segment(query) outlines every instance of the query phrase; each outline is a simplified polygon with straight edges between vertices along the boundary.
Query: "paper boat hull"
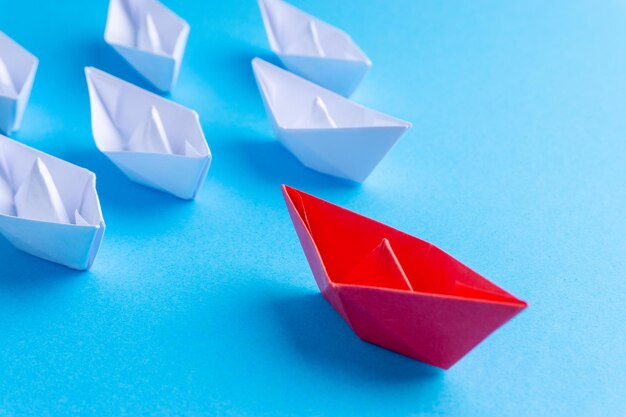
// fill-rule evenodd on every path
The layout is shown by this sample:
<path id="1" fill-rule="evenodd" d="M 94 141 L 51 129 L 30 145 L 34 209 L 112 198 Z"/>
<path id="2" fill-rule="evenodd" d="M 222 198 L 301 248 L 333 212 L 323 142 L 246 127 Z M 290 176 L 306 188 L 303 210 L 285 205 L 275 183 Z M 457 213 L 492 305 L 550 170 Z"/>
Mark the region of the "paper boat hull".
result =
<path id="1" fill-rule="evenodd" d="M 112 45 L 115 50 L 141 75 L 158 89 L 164 92 L 169 92 L 174 88 L 180 68 L 181 61 L 178 61 L 169 57 L 119 45 Z"/>
<path id="2" fill-rule="evenodd" d="M 364 182 L 405 132 L 407 127 L 386 127 L 331 129 L 283 129 L 274 122 L 273 124 L 276 135 L 281 143 L 305 166 L 322 173 L 360 183 Z"/>
<path id="3" fill-rule="evenodd" d="M 78 270 L 85 270 L 91 267 L 100 246 L 105 230 L 104 221 L 98 226 L 82 226 L 42 222 L 9 216 L 0 215 L 0 233 L 17 248 L 32 255 Z"/>
<path id="4" fill-rule="evenodd" d="M 449 299 L 420 294 L 371 288 L 342 286 L 333 290 L 338 293 L 350 326 L 361 339 L 443 369 L 448 369 L 494 331 L 516 315 L 522 308 L 501 304 L 477 303 L 469 300 Z"/>
<path id="5" fill-rule="evenodd" d="M 184 199 L 194 199 L 207 174 L 212 158 L 196 112 L 172 102 L 94 68 L 85 68 L 90 98 L 93 137 L 99 149 L 133 181 L 174 195 Z M 129 138 L 120 134 L 124 130 L 133 132 L 138 123 L 146 123 L 139 119 L 147 112 L 158 108 L 164 124 L 163 129 L 168 132 L 169 145 L 179 153 L 159 153 L 149 148 L 130 151 L 128 144 Z M 121 125 L 117 125 L 114 119 L 119 113 L 126 118 Z"/>
<path id="6" fill-rule="evenodd" d="M 317 57 L 300 56 L 283 54 L 278 55 L 283 64 L 291 71 L 323 87 L 333 91 L 346 97 L 351 96 L 371 67 L 369 62 L 354 60 L 345 60 Z"/>
<path id="7" fill-rule="evenodd" d="M 95 184 L 96 178 L 92 172 L 42 152 L 0 135 L 0 199 L 2 203 L 0 214 L 0 233 L 17 248 L 32 255 L 79 270 L 87 269 L 91 266 L 98 251 L 105 229 L 105 225 Z"/>
<path id="8" fill-rule="evenodd" d="M 329 277 L 321 255 L 303 216 L 303 203 L 292 196 L 287 189 L 282 189 L 290 216 L 317 284 L 322 294 L 339 313 L 359 337 L 366 341 L 440 368 L 448 369 L 494 331 L 526 307 L 525 302 L 507 303 L 492 303 L 428 293 L 392 290 L 381 288 L 336 284 Z M 346 221 L 346 212 L 358 216 L 338 207 L 343 213 L 342 221 Z M 370 220 L 380 228 L 381 224 Z M 458 262 L 450 257 L 450 262 Z"/>
<path id="9" fill-rule="evenodd" d="M 121 170 L 132 180 L 146 186 L 170 193 L 182 199 L 193 199 L 197 194 L 207 175 L 212 157 L 190 158 L 177 155 L 130 152 L 104 152 L 111 160 Z M 159 167 L 156 171 L 153 167 Z"/>

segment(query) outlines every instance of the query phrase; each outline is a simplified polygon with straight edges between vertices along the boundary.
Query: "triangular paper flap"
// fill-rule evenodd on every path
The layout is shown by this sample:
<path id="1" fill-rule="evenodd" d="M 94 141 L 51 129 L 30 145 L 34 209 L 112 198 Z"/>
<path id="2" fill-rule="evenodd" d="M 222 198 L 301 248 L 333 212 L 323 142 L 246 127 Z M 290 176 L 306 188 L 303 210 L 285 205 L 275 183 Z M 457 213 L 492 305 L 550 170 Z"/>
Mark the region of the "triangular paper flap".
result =
<path id="1" fill-rule="evenodd" d="M 192 158 L 176 155 L 124 152 L 110 152 L 106 155 L 125 173 L 132 179 L 144 185 L 168 192 L 180 198 L 187 199 L 194 198 L 206 175 L 211 161 L 210 157 L 200 158 Z"/>
<path id="2" fill-rule="evenodd" d="M 168 154 L 172 154 L 172 150 L 160 115 L 155 106 L 151 106 L 143 121 L 141 120 L 127 143 L 126 149 L 130 151 Z"/>
<path id="3" fill-rule="evenodd" d="M 310 113 L 311 104 L 317 97 L 321 97 L 338 128 L 400 127 L 406 129 L 410 127 L 410 123 L 397 119 L 393 117 L 362 106 L 349 100 L 344 97 L 258 58 L 254 58 L 252 63 L 256 79 L 262 93 L 265 97 L 270 109 L 280 127 L 286 129 L 306 129 L 327 128 L 315 126 L 311 123 L 303 124 L 301 114 Z"/>
<path id="4" fill-rule="evenodd" d="M 309 36 L 312 43 L 314 47 L 316 54 L 324 58 L 327 54 L 323 44 L 320 39 L 320 35 L 318 25 L 315 20 L 308 21 Z M 289 53 L 289 49 L 287 48 L 283 50 L 283 53 Z"/>
<path id="5" fill-rule="evenodd" d="M 69 224 L 71 223 L 59 192 L 49 171 L 45 164 L 40 158 L 36 158 L 33 164 L 29 175 L 25 179 L 19 187 L 15 195 L 14 202 L 17 215 L 22 218 L 46 222 L 62 223 Z"/>
<path id="6" fill-rule="evenodd" d="M 189 157 L 193 157 L 200 158 L 204 156 L 189 142 L 185 140 L 184 154 L 185 156 Z"/>
<path id="7" fill-rule="evenodd" d="M 0 214 L 5 215 L 14 216 L 15 214 L 13 199 L 13 191 L 10 183 L 0 176 Z"/>
<path id="8" fill-rule="evenodd" d="M 83 198 L 78 211 L 85 221 L 90 225 L 100 225 L 103 229 L 105 225 L 96 190 L 96 179 L 94 175 L 86 182 L 83 194 Z"/>
<path id="9" fill-rule="evenodd" d="M 4 93 L 0 92 L 0 132 L 4 133 L 8 135 L 20 128 L 23 117 L 31 92 L 37 68 L 38 62 L 37 58 L 35 57 L 5 34 L 0 31 L 0 60 L 2 60 L 5 74 L 1 76 L 7 84 L 9 77 L 11 86 L 3 88 Z M 0 80 L 0 85 L 4 82 Z"/>
<path id="10" fill-rule="evenodd" d="M 432 296 L 426 294 L 392 291 L 363 287 L 344 287 L 341 298 L 346 306 L 353 303 L 377 318 L 377 325 L 384 326 L 388 332 L 401 336 L 403 341 L 408 342 L 416 355 L 406 352 L 402 352 L 418 359 L 439 367 L 447 369 L 460 359 L 490 334 L 522 310 L 523 306 L 500 303 L 493 303 Z M 368 340 L 384 347 L 394 348 L 385 339 Z M 351 316 L 353 324 L 358 319 Z M 367 321 L 358 325 L 368 326 Z"/>
<path id="11" fill-rule="evenodd" d="M 13 182 L 10 168 L 9 164 L 7 160 L 6 152 L 4 149 L 2 141 L 0 141 L 0 178 L 2 179 L 12 187 Z"/>
<path id="12" fill-rule="evenodd" d="M 4 61 L 4 57 L 0 56 L 0 96 L 11 98 L 16 98 L 18 93 L 13 81 L 10 73 L 8 67 Z"/>
<path id="13" fill-rule="evenodd" d="M 387 239 L 383 239 L 380 244 L 351 269 L 346 275 L 335 281 L 339 284 L 355 285 L 402 290 L 412 291 L 412 288 Z"/>
<path id="14" fill-rule="evenodd" d="M 166 54 L 172 57 L 180 64 L 181 59 L 189 31 L 189 24 L 183 19 L 159 1 L 149 0 L 146 13 L 154 23 L 154 27 L 158 35 L 161 52 Z"/>
<path id="15" fill-rule="evenodd" d="M 92 242 L 88 256 L 87 264 L 85 269 L 89 269 L 91 268 L 96 257 L 103 239 L 106 227 L 106 226 L 103 220 L 98 226 L 96 230 L 96 233 Z"/>
<path id="16" fill-rule="evenodd" d="M 33 55 L 1 31 L 0 32 L 0 55 L 10 76 L 13 87 L 18 95 L 23 95 L 23 88 L 26 88 L 30 78 L 34 77 L 34 73 L 38 64 L 38 59 Z"/>
<path id="17" fill-rule="evenodd" d="M 13 122 L 12 126 L 10 130 L 15 131 L 19 130 L 21 126 L 22 122 L 34 82 L 38 62 L 36 59 L 34 64 L 27 76 L 18 95 L 17 100 L 15 104 L 15 110 Z"/>
<path id="18" fill-rule="evenodd" d="M 90 93 L 90 98 L 97 99 L 92 101 L 92 105 L 97 102 L 102 107 L 102 111 L 105 112 L 112 124 L 115 124 L 118 112 L 118 105 L 122 91 L 122 83 L 117 83 L 115 79 L 106 76 L 106 74 L 92 67 L 85 67 L 85 73 Z"/>
<path id="19" fill-rule="evenodd" d="M 345 32 L 306 13 L 280 0 L 260 0 L 259 3 L 270 45 L 275 52 L 294 55 L 319 56 L 342 59 L 363 60 L 368 61 L 367 57 Z"/>
<path id="20" fill-rule="evenodd" d="M 110 0 L 104 37 L 106 42 L 113 44 L 132 46 L 136 45 L 136 33 L 134 13 L 129 0 Z"/>
<path id="21" fill-rule="evenodd" d="M 153 17 L 150 13 L 146 13 L 138 24 L 137 32 L 136 34 L 137 42 L 136 46 L 140 49 L 158 54 L 164 54 L 165 52 L 161 44 L 160 36 Z"/>
<path id="22" fill-rule="evenodd" d="M 299 159 L 302 164 L 312 169 L 331 175 L 343 178 L 349 178 L 348 174 L 337 167 L 331 164 L 313 150 L 309 149 L 306 144 L 302 142 L 300 132 L 297 131 L 285 130 L 279 127 L 270 109 L 264 96 L 263 101 L 274 130 L 279 140 L 293 155 Z"/>
<path id="23" fill-rule="evenodd" d="M 118 103 L 120 101 L 121 85 L 116 83 L 102 72 L 91 67 L 86 67 L 85 72 L 88 85 L 90 99 L 92 132 L 97 146 L 100 150 L 115 149 L 124 149 L 126 141 L 122 137 L 116 126 L 116 119 Z"/>
<path id="24" fill-rule="evenodd" d="M 330 128 L 336 128 L 337 124 L 336 123 L 331 116 L 322 98 L 316 96 L 312 104 L 311 110 L 309 115 L 307 115 L 310 119 L 310 123 L 315 126 Z"/>
<path id="25" fill-rule="evenodd" d="M 80 226 L 90 226 L 90 225 L 81 215 L 78 210 L 75 210 L 74 213 L 74 224 Z"/>
<path id="26" fill-rule="evenodd" d="M 345 97 L 351 96 L 371 67 L 371 63 L 367 62 L 303 56 L 299 56 L 279 54 L 279 57 L 285 67 L 296 74 L 325 88 L 335 92 Z"/>
<path id="27" fill-rule="evenodd" d="M 311 229 L 308 220 L 306 211 L 306 207 L 302 197 L 303 193 L 296 189 L 289 186 L 283 184 L 282 189 L 284 198 L 289 208 L 295 210 L 297 216 L 301 219 L 303 224 L 306 228 L 309 233 L 311 233 Z"/>
<path id="28" fill-rule="evenodd" d="M 99 247 L 103 231 L 100 226 L 80 227 L 70 224 L 48 223 L 7 216 L 0 215 L 0 232 L 17 248 L 32 255 L 79 270 L 87 269 L 91 264 L 95 255 L 93 246 Z"/>
<path id="29" fill-rule="evenodd" d="M 485 291 L 489 291 L 511 300 L 517 300 L 514 296 L 503 290 L 434 245 L 412 236 L 386 225 L 290 187 L 284 188 L 294 201 L 298 198 L 301 202 L 298 208 L 299 212 L 306 212 L 307 224 L 330 280 L 335 280 L 346 275 L 368 253 L 384 239 L 389 241 L 395 255 L 414 291 L 443 295 L 454 296 L 457 282 Z"/>

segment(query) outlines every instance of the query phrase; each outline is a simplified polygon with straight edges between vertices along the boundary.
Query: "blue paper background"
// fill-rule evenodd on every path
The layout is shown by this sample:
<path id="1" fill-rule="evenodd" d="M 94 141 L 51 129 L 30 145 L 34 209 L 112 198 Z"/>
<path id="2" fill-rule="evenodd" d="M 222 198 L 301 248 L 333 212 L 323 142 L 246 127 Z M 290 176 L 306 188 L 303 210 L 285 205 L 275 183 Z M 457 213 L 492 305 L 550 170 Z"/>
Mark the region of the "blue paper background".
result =
<path id="1" fill-rule="evenodd" d="M 21 253 L 0 239 L 0 415 L 5 416 L 404 416 L 624 416 L 626 412 L 626 2 L 614 0 L 440 1 L 293 1 L 297 5 L 350 32 L 375 64 L 356 94 L 356 101 L 413 122 L 414 126 L 361 188 L 305 169 L 274 140 L 248 63 L 256 55 L 276 62 L 269 50 L 255 1 L 167 0 L 168 5 L 192 24 L 179 82 L 171 98 L 198 111 L 215 160 L 196 202 L 185 202 L 129 182 L 93 145 L 83 67 L 90 64 L 145 87 L 146 83 L 102 41 L 108 2 L 0 0 L 0 28 L 40 58 L 40 65 L 22 129 L 14 138 L 95 171 L 108 230 L 92 271 L 80 274 Z M 526 301 L 530 307 L 446 373 L 360 341 L 319 294 L 281 199 L 280 183 L 290 184 L 429 240 Z"/>

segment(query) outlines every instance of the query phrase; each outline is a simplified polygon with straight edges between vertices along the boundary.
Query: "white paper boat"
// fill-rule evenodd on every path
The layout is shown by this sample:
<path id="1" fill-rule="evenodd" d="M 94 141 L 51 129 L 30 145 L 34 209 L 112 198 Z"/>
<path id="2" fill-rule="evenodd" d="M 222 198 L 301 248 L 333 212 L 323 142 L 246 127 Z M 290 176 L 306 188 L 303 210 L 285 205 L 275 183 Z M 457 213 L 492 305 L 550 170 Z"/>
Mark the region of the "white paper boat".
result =
<path id="1" fill-rule="evenodd" d="M 188 23 L 158 1 L 154 0 L 110 0 L 105 35 L 105 40 L 142 75 L 159 89 L 166 92 L 172 90 L 177 79 L 190 29 Z"/>
<path id="2" fill-rule="evenodd" d="M 258 0 L 271 49 L 277 54 L 285 66 L 291 71 L 320 85 L 345 96 L 350 96 L 371 67 L 372 63 L 365 53 L 359 48 L 347 33 L 316 18 L 280 0 Z"/>
<path id="3" fill-rule="evenodd" d="M 90 268 L 98 251 L 105 230 L 105 226 L 95 185 L 96 177 L 92 172 L 14 141 L 0 134 L 0 233 L 16 247 L 32 255 L 76 269 L 82 270 Z"/>
<path id="4" fill-rule="evenodd" d="M 38 64 L 38 59 L 2 32 L 0 30 L 0 132 L 9 135 L 20 128 L 24 112 L 30 96 Z"/>
<path id="5" fill-rule="evenodd" d="M 90 99 L 93 136 L 97 147 L 131 179 L 144 185 L 168 192 L 183 199 L 193 199 L 206 177 L 211 161 L 211 154 L 205 138 L 196 112 L 92 67 L 85 68 Z"/>
<path id="6" fill-rule="evenodd" d="M 409 123 L 361 106 L 343 97 L 258 58 L 252 61 L 255 76 L 267 111 L 278 139 L 289 150 L 307 167 L 324 173 L 362 183 L 407 129 L 411 127 Z"/>

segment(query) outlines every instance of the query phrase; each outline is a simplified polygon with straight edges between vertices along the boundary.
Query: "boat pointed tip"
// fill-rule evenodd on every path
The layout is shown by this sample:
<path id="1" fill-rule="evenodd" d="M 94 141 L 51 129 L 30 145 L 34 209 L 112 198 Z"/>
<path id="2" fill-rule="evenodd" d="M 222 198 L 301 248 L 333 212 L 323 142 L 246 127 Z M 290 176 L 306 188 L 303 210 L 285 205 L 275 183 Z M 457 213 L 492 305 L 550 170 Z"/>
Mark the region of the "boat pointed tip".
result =
<path id="1" fill-rule="evenodd" d="M 296 193 L 300 191 L 290 186 L 285 184 L 281 184 L 281 189 L 285 197 L 291 197 L 291 193 Z"/>
<path id="2" fill-rule="evenodd" d="M 255 57 L 251 60 L 251 64 L 253 68 L 255 71 L 268 64 L 265 60 L 259 57 Z"/>
<path id="3" fill-rule="evenodd" d="M 411 129 L 413 126 L 414 125 L 410 122 L 402 120 L 399 120 L 398 123 L 398 127 L 400 127 L 404 129 L 405 131 Z"/>
<path id="4" fill-rule="evenodd" d="M 105 72 L 93 66 L 85 66 L 84 68 L 85 76 L 88 82 L 95 82 L 99 76 L 102 76 L 106 74 Z"/>
<path id="5" fill-rule="evenodd" d="M 272 5 L 274 6 L 278 5 L 279 6 L 283 6 L 288 3 L 284 2 L 286 1 L 276 0 L 257 0 L 259 5 L 261 6 L 268 7 Z"/>
<path id="6" fill-rule="evenodd" d="M 282 183 L 281 187 L 284 199 L 289 204 L 293 204 L 297 201 L 301 200 L 303 196 L 307 194 L 302 191 L 298 189 Z"/>

